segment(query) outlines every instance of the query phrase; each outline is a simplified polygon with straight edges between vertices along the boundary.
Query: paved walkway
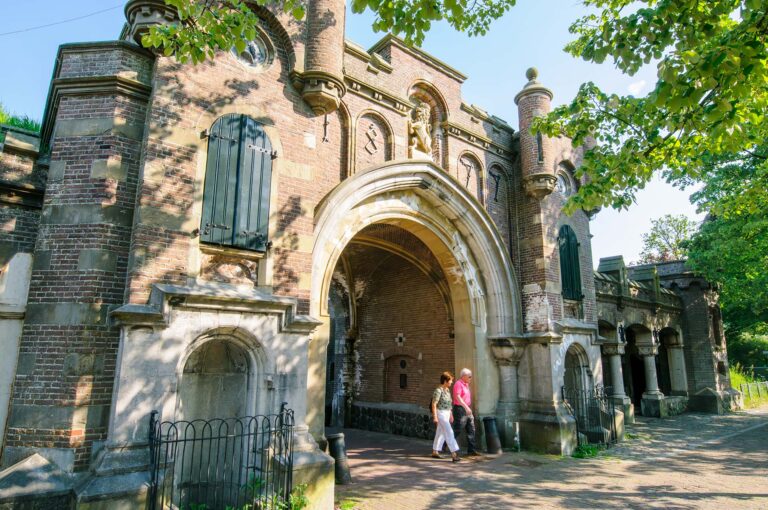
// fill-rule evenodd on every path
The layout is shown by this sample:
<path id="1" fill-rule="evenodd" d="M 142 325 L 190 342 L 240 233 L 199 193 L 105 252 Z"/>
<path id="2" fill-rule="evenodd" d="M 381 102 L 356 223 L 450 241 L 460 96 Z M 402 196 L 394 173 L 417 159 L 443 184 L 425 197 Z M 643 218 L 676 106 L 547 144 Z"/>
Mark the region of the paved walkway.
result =
<path id="1" fill-rule="evenodd" d="M 337 504 L 346 510 L 493 509 L 559 508 L 686 509 L 768 509 L 768 408 L 761 409 L 721 416 L 689 414 L 667 419 L 638 419 L 639 423 L 629 429 L 629 440 L 594 459 L 576 459 L 526 453 L 507 453 L 495 458 L 486 457 L 475 461 L 466 460 L 454 465 L 449 459 L 430 459 L 431 445 L 429 441 L 354 430 L 345 430 L 349 461 L 354 483 L 337 487 Z"/>

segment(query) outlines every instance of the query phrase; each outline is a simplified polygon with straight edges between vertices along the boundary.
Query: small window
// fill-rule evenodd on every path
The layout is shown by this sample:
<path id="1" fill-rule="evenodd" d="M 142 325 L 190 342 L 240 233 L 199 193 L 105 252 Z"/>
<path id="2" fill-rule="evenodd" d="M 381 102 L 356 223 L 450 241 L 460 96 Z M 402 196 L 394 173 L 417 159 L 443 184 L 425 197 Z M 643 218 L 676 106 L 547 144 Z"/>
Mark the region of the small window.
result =
<path id="1" fill-rule="evenodd" d="M 407 374 L 400 374 L 399 377 L 399 386 L 402 390 L 403 389 L 407 388 Z"/>
<path id="2" fill-rule="evenodd" d="M 557 175 L 557 191 L 564 197 L 569 197 L 575 192 L 575 187 L 571 175 L 571 171 L 565 163 L 560 163 Z"/>
<path id="3" fill-rule="evenodd" d="M 559 193 L 565 197 L 569 197 L 572 193 L 572 188 L 570 180 L 567 175 L 566 175 L 561 172 L 557 174 L 557 189 Z"/>
<path id="4" fill-rule="evenodd" d="M 270 141 L 261 124 L 247 116 L 238 114 L 228 114 L 218 119 L 210 130 L 203 198 L 203 210 L 200 229 L 201 242 L 263 252 L 268 248 L 268 224 L 273 150 Z"/>
<path id="5" fill-rule="evenodd" d="M 247 67 L 255 70 L 262 71 L 269 67 L 273 59 L 270 45 L 267 44 L 261 35 L 257 35 L 253 40 L 247 42 L 243 51 L 239 52 L 233 47 L 231 50 L 232 54 L 237 58 L 239 62 Z"/>
<path id="6" fill-rule="evenodd" d="M 582 292 L 580 271 L 579 244 L 575 233 L 570 226 L 566 225 L 560 228 L 558 239 L 561 276 L 562 292 L 563 298 L 571 300 L 582 300 Z"/>

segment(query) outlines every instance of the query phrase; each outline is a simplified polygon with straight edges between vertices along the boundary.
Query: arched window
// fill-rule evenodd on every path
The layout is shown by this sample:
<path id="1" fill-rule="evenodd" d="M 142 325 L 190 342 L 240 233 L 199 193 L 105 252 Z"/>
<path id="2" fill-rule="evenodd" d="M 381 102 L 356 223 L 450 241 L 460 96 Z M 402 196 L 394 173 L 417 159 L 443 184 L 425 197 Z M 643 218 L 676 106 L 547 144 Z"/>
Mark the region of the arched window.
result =
<path id="1" fill-rule="evenodd" d="M 564 225 L 560 229 L 558 238 L 562 289 L 562 294 L 565 299 L 578 300 L 582 300 L 582 294 L 579 257 L 579 244 L 574 231 L 570 226 Z"/>
<path id="2" fill-rule="evenodd" d="M 245 115 L 237 114 L 227 114 L 216 121 L 210 130 L 203 198 L 203 209 L 200 229 L 202 242 L 257 251 L 266 251 L 268 244 L 268 226 L 273 152 L 271 144 L 261 124 Z"/>

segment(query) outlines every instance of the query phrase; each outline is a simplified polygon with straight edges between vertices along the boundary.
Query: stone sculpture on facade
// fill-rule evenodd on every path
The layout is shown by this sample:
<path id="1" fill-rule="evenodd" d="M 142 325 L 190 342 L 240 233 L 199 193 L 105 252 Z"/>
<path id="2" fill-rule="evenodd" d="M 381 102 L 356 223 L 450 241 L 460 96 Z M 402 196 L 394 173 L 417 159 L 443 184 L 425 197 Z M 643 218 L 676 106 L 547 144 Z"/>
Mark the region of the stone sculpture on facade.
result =
<path id="1" fill-rule="evenodd" d="M 433 159 L 432 152 L 432 138 L 430 134 L 430 108 L 428 104 L 421 103 L 414 108 L 413 115 L 413 119 L 409 121 L 409 135 L 410 139 L 409 146 L 409 157 L 412 159 Z"/>

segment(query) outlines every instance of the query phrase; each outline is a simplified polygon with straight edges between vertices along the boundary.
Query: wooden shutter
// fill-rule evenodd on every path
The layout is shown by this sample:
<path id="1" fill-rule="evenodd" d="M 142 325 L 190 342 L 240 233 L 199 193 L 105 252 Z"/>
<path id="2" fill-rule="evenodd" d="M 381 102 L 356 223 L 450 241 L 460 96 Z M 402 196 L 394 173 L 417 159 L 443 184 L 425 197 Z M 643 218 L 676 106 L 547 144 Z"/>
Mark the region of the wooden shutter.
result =
<path id="1" fill-rule="evenodd" d="M 200 229 L 202 242 L 261 251 L 266 250 L 271 182 L 271 144 L 261 125 L 249 117 L 238 114 L 228 114 L 218 119 L 210 130 L 206 171 L 203 198 L 203 210 Z"/>
<path id="2" fill-rule="evenodd" d="M 582 294 L 580 272 L 579 247 L 575 233 L 569 226 L 565 225 L 560 229 L 558 238 L 560 261 L 562 292 L 564 299 L 582 300 Z"/>
<path id="3" fill-rule="evenodd" d="M 272 146 L 261 124 L 248 117 L 244 117 L 243 130 L 243 152 L 240 177 L 241 185 L 238 191 L 237 211 L 235 221 L 236 229 L 235 246 L 253 250 L 264 251 L 267 243 L 271 182 L 272 156 Z"/>

